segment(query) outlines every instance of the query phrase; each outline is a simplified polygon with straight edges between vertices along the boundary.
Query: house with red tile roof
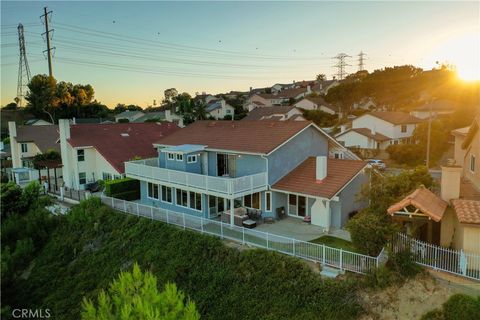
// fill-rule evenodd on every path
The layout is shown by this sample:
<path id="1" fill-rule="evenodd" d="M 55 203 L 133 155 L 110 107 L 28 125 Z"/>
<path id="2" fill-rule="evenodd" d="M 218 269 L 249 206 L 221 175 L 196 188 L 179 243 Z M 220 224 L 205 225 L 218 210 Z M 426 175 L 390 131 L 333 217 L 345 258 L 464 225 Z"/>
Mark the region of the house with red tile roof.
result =
<path id="1" fill-rule="evenodd" d="M 159 154 L 154 158 L 125 162 L 125 175 L 141 181 L 141 202 L 146 205 L 211 219 L 225 218 L 229 223 L 242 225 L 242 219 L 249 219 L 244 213 L 260 213 L 263 218 L 278 218 L 284 215 L 299 219 L 304 219 L 327 230 L 344 227 L 350 213 L 360 208 L 365 204 L 356 202 L 355 196 L 367 179 L 364 171 L 366 164 L 310 121 L 273 121 L 244 120 L 240 121 L 198 121 L 157 140 L 155 144 Z"/>
<path id="2" fill-rule="evenodd" d="M 127 123 L 105 124 L 71 124 L 69 120 L 61 119 L 59 123 L 59 136 L 63 167 L 63 175 L 64 185 L 69 188 L 80 190 L 85 188 L 86 184 L 101 180 L 107 180 L 120 178 L 124 176 L 125 170 L 124 162 L 134 159 L 148 158 L 155 156 L 157 152 L 152 143 L 178 130 L 178 126 L 172 123 Z"/>
<path id="3" fill-rule="evenodd" d="M 480 253 L 480 179 L 480 175 L 477 162 L 480 157 L 480 135 L 479 130 L 480 118 L 477 115 L 464 136 L 465 129 L 460 131 L 464 139 L 454 141 L 457 148 L 463 149 L 463 157 L 462 166 L 454 165 L 442 167 L 440 195 L 434 194 L 430 191 L 420 187 L 405 198 L 394 204 L 388 210 L 388 214 L 401 221 L 401 225 L 412 231 L 414 236 L 423 240 L 446 247 L 452 247 L 456 249 L 461 249 L 467 252 Z"/>

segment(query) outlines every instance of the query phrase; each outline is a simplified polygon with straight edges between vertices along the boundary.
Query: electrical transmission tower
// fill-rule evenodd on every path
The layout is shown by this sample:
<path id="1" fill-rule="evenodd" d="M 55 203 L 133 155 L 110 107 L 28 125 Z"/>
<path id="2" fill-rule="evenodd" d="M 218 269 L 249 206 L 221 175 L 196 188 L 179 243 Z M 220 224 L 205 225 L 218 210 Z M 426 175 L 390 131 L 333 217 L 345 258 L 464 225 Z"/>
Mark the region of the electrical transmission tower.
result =
<path id="1" fill-rule="evenodd" d="M 346 63 L 346 57 L 352 57 L 344 53 L 341 53 L 334 57 L 334 59 L 337 59 L 337 63 L 333 66 L 337 69 L 337 73 L 334 75 L 336 76 L 338 80 L 343 80 L 347 73 L 346 72 L 345 67 L 350 65 Z"/>
<path id="2" fill-rule="evenodd" d="M 24 33 L 24 29 L 22 24 L 19 24 L 17 28 L 18 32 L 19 44 L 20 53 L 19 62 L 18 81 L 17 88 L 17 96 L 16 101 L 18 106 L 23 106 L 24 98 L 27 88 L 27 86 L 30 81 L 30 71 L 27 59 L 26 53 Z"/>
<path id="3" fill-rule="evenodd" d="M 359 59 L 358 60 L 358 67 L 359 71 L 361 71 L 365 70 L 365 63 L 364 63 L 366 59 L 365 57 L 366 55 L 367 54 L 362 51 L 358 54 Z"/>
<path id="4" fill-rule="evenodd" d="M 47 55 L 48 62 L 49 76 L 53 78 L 52 61 L 52 52 L 55 48 L 56 47 L 51 48 L 50 42 L 51 38 L 50 34 L 54 31 L 53 29 L 49 29 L 49 25 L 48 25 L 50 17 L 48 16 L 52 14 L 52 11 L 47 11 L 47 7 L 44 7 L 44 14 L 40 16 L 40 18 L 44 18 L 45 32 L 41 34 L 46 36 L 47 49 L 43 51 L 45 53 L 46 51 Z"/>

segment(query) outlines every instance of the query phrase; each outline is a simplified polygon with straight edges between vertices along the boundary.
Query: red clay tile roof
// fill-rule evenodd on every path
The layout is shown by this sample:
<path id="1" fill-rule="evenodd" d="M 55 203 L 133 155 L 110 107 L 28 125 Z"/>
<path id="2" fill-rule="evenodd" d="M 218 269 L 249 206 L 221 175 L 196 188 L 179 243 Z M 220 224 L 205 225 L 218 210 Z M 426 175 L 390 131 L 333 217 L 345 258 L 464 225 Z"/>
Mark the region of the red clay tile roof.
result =
<path id="1" fill-rule="evenodd" d="M 266 121 L 247 120 L 245 121 L 197 121 L 178 131 L 170 135 L 156 141 L 157 144 L 171 146 L 186 144 L 198 144 L 205 145 L 211 149 L 217 149 L 264 154 L 267 154 L 305 128 L 312 124 L 308 121 Z"/>
<path id="2" fill-rule="evenodd" d="M 71 126 L 71 135 L 68 141 L 72 147 L 83 147 L 92 146 L 120 173 L 124 173 L 124 162 L 138 156 L 142 158 L 154 157 L 159 155 L 153 145 L 157 140 L 174 132 L 180 129 L 177 125 L 170 123 L 119 123 L 117 124 L 83 124 Z"/>
<path id="3" fill-rule="evenodd" d="M 390 215 L 394 215 L 395 212 L 400 211 L 407 206 L 412 205 L 417 208 L 421 210 L 421 212 L 431 217 L 434 221 L 439 222 L 442 218 L 445 211 L 448 205 L 448 203 L 440 198 L 428 189 L 422 187 L 417 189 L 410 194 L 406 197 L 398 202 L 390 206 L 387 211 Z"/>
<path id="4" fill-rule="evenodd" d="M 277 182 L 271 187 L 273 189 L 325 198 L 329 199 L 336 195 L 340 189 L 346 185 L 353 177 L 367 165 L 367 162 L 359 160 L 327 159 L 327 177 L 321 181 L 316 180 L 316 157 L 309 157 L 292 171 Z"/>
<path id="5" fill-rule="evenodd" d="M 40 150 L 43 153 L 50 149 L 53 149 L 60 152 L 60 144 L 55 142 L 58 142 L 59 136 L 58 125 L 41 125 L 37 126 L 34 125 L 30 126 L 19 126 L 17 129 L 17 136 L 16 141 L 20 143 L 21 142 L 33 142 Z"/>
<path id="6" fill-rule="evenodd" d="M 352 128 L 351 130 L 376 141 L 380 141 L 381 142 L 390 140 L 391 138 L 388 137 L 382 134 L 377 132 L 374 135 L 371 130 L 367 128 Z M 345 133 L 348 132 L 347 130 Z"/>
<path id="7" fill-rule="evenodd" d="M 364 115 L 370 115 L 386 121 L 396 125 L 403 124 L 413 124 L 417 123 L 422 122 L 422 120 L 404 112 L 394 111 L 375 111 L 373 112 L 367 113 Z"/>
<path id="8" fill-rule="evenodd" d="M 452 204 L 456 212 L 457 217 L 460 223 L 471 224 L 480 224 L 480 201 L 472 200 L 456 199 L 452 200 Z"/>

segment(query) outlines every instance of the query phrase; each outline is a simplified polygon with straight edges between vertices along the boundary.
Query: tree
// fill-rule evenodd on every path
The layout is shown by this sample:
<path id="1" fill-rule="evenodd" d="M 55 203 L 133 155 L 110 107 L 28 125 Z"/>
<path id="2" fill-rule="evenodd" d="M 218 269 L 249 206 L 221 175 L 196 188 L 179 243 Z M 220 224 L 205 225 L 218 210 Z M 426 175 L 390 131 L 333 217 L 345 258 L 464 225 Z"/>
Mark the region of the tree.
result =
<path id="1" fill-rule="evenodd" d="M 195 118 L 198 120 L 205 120 L 207 119 L 206 104 L 202 101 L 198 101 L 195 105 L 195 109 L 194 114 L 195 112 Z"/>
<path id="2" fill-rule="evenodd" d="M 10 182 L 5 184 L 3 182 L 0 187 L 0 193 L 2 209 L 1 212 L 2 219 L 9 215 L 20 211 L 22 205 L 21 203 L 22 191 L 21 187 L 17 185 L 13 182 Z"/>
<path id="3" fill-rule="evenodd" d="M 10 103 L 9 103 L 3 107 L 2 106 L 2 110 L 16 110 L 17 108 L 17 104 L 16 102 L 12 102 Z"/>
<path id="4" fill-rule="evenodd" d="M 189 301 L 185 304 L 185 297 L 183 293 L 177 289 L 176 285 L 171 283 L 166 283 L 164 291 L 159 292 L 157 286 L 157 280 L 155 276 L 149 272 L 142 272 L 138 264 L 135 263 L 132 272 L 122 272 L 117 279 L 112 282 L 107 291 L 101 291 L 98 297 L 97 308 L 91 300 L 84 299 L 82 317 L 83 320 L 112 319 L 169 319 L 174 320 L 179 319 L 192 320 L 199 319 L 200 316 L 193 302 Z"/>
<path id="5" fill-rule="evenodd" d="M 326 78 L 325 74 L 317 74 L 316 76 L 316 80 L 319 81 L 325 81 L 326 79 Z"/>
<path id="6" fill-rule="evenodd" d="M 45 75 L 40 74 L 33 77 L 28 85 L 29 91 L 25 97 L 28 102 L 27 108 L 36 116 L 44 118 L 46 112 L 50 114 L 53 110 L 56 104 L 57 99 L 56 92 L 57 88 L 57 84 L 56 80 L 52 77 Z"/>
<path id="7" fill-rule="evenodd" d="M 171 88 L 164 90 L 164 98 L 163 102 L 169 105 L 170 106 L 174 99 L 178 94 L 178 91 L 174 88 Z"/>

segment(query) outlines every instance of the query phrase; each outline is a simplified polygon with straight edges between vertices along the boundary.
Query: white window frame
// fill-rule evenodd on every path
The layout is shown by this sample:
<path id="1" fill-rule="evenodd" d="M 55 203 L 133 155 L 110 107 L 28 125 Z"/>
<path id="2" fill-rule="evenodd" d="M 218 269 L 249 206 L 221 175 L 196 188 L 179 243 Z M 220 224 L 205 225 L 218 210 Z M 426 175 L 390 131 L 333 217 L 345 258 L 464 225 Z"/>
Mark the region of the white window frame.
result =
<path id="1" fill-rule="evenodd" d="M 470 157 L 470 170 L 473 174 L 475 172 L 476 168 L 476 158 L 474 154 L 471 154 Z"/>
<path id="2" fill-rule="evenodd" d="M 159 200 L 159 185 L 157 184 L 148 182 L 147 185 L 147 198 L 154 200 Z M 155 197 L 155 185 L 157 188 L 157 197 Z M 152 195 L 151 193 L 153 193 L 153 197 Z M 152 191 L 151 189 L 152 187 Z"/>
<path id="3" fill-rule="evenodd" d="M 163 185 L 161 185 L 160 192 L 160 197 L 162 202 L 172 204 L 173 202 L 173 189 L 174 188 Z M 165 193 L 167 196 L 167 192 L 170 191 L 170 201 L 169 201 L 163 197 L 163 191 L 165 187 Z"/>
<path id="4" fill-rule="evenodd" d="M 28 153 L 28 144 L 26 143 L 21 143 L 21 152 L 24 153 Z"/>
<path id="5" fill-rule="evenodd" d="M 105 181 L 112 180 L 112 178 L 113 178 L 111 173 L 102 172 L 102 179 Z"/>
<path id="6" fill-rule="evenodd" d="M 334 159 L 344 159 L 344 155 L 343 152 L 339 152 L 337 151 L 335 152 L 334 153 Z"/>
<path id="7" fill-rule="evenodd" d="M 265 191 L 265 211 L 270 212 L 272 211 L 272 193 L 271 191 L 267 191 L 266 193 Z"/>
<path id="8" fill-rule="evenodd" d="M 176 161 L 183 162 L 183 154 L 179 153 L 177 153 L 176 156 Z"/>
<path id="9" fill-rule="evenodd" d="M 187 158 L 187 163 L 196 163 L 197 161 L 197 155 L 188 155 Z"/>
<path id="10" fill-rule="evenodd" d="M 173 153 L 169 153 L 171 152 L 167 153 L 167 159 L 170 160 L 175 160 L 175 154 Z"/>
<path id="11" fill-rule="evenodd" d="M 83 185 L 87 183 L 87 181 L 86 172 L 79 172 L 78 179 L 79 177 L 79 185 Z M 81 177 L 81 175 L 84 175 L 84 178 Z M 81 183 L 82 180 L 84 180 L 84 183 Z"/>
<path id="12" fill-rule="evenodd" d="M 176 202 L 175 202 L 177 206 L 186 207 L 184 208 L 189 208 L 189 193 L 187 190 L 179 189 L 181 188 L 176 188 L 176 193 L 175 191 L 176 198 Z M 186 192 L 187 196 L 186 203 L 184 204 L 182 203 L 183 197 L 183 192 Z M 178 196 L 178 192 L 180 192 L 180 197 Z"/>
<path id="13" fill-rule="evenodd" d="M 202 212 L 203 205 L 202 194 L 200 193 L 189 191 L 188 194 L 188 201 L 187 199 L 188 204 L 188 208 L 195 211 Z M 196 203 L 197 197 L 198 195 L 200 198 L 200 209 L 197 209 L 196 207 L 197 201 Z M 191 197 L 192 193 L 194 197 L 194 203 L 192 208 Z"/>

